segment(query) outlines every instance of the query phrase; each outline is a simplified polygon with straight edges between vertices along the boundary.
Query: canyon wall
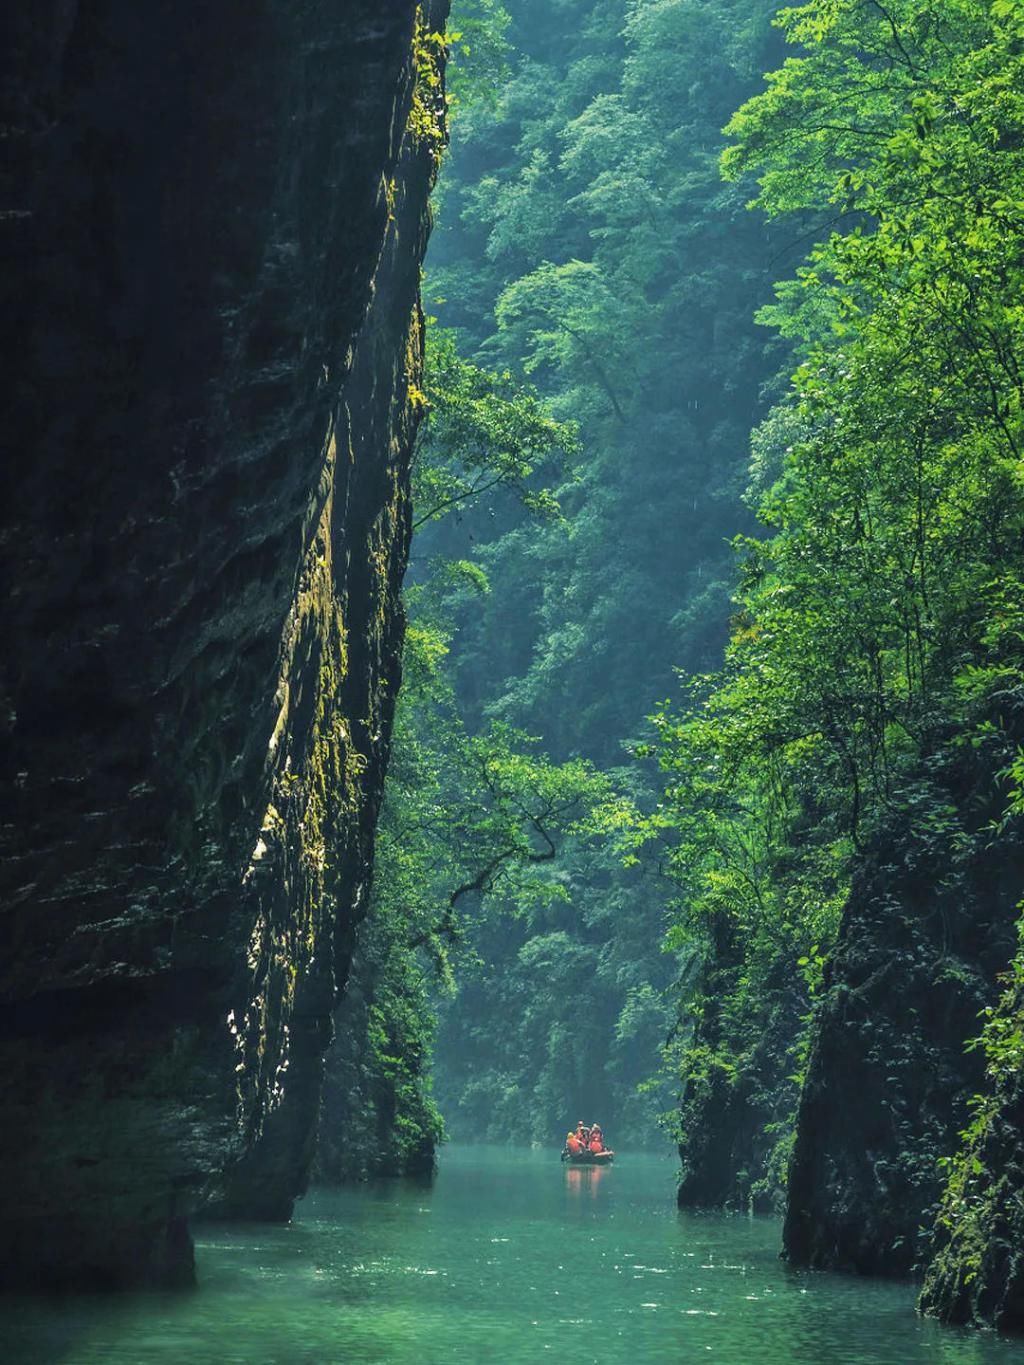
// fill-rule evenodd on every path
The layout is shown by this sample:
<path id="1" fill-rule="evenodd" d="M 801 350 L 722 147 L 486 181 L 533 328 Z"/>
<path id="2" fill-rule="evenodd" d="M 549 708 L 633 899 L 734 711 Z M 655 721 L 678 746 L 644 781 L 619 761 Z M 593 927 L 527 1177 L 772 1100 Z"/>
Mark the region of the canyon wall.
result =
<path id="1" fill-rule="evenodd" d="M 203 1207 L 234 1216 L 287 1217 L 309 1169 L 325 1048 L 367 892 L 403 635 L 399 591 L 409 537 L 407 478 L 423 339 L 417 289 L 443 117 L 443 88 L 421 78 L 440 53 L 421 38 L 413 0 L 251 0 L 246 4 L 50 0 L 11 20 L 4 55 L 3 293 L 6 450 L 0 475 L 0 1146 L 4 1170 L 2 1278 L 7 1282 L 117 1284 L 192 1278 L 189 1216 Z"/>
<path id="2" fill-rule="evenodd" d="M 936 788 L 958 814 L 959 832 L 954 838 L 914 819 L 914 806 L 864 851 L 825 977 L 825 992 L 812 1031 L 812 1047 L 797 1114 L 795 1147 L 790 1167 L 784 1241 L 787 1257 L 796 1264 L 893 1276 L 922 1273 L 932 1253 L 931 1241 L 947 1175 L 939 1162 L 959 1151 L 972 1097 L 988 1089 L 983 1053 L 968 1045 L 981 1033 L 983 1010 L 999 998 L 999 979 L 1014 955 L 1024 850 L 1013 828 L 994 838 L 1003 798 L 987 757 L 965 745 L 936 770 Z"/>

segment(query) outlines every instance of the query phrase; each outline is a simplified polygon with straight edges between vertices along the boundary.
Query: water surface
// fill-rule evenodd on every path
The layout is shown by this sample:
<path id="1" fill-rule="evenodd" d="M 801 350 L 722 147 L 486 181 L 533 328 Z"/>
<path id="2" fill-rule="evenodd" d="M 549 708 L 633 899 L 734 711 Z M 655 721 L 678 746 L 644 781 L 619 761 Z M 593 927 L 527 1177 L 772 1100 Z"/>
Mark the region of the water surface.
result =
<path id="1" fill-rule="evenodd" d="M 1024 1365 L 1024 1342 L 943 1329 L 914 1315 L 912 1287 L 792 1271 L 778 1261 L 779 1223 L 767 1218 L 679 1215 L 674 1206 L 674 1161 L 627 1154 L 612 1169 L 562 1169 L 556 1153 L 479 1148 L 446 1148 L 433 1186 L 394 1182 L 315 1193 L 302 1202 L 291 1227 L 239 1226 L 201 1229 L 197 1248 L 202 1287 L 196 1294 L 8 1302 L 0 1310 L 4 1361 L 101 1365 L 329 1365 L 333 1362 L 405 1362 L 597 1363 L 692 1362 L 738 1365 Z"/>

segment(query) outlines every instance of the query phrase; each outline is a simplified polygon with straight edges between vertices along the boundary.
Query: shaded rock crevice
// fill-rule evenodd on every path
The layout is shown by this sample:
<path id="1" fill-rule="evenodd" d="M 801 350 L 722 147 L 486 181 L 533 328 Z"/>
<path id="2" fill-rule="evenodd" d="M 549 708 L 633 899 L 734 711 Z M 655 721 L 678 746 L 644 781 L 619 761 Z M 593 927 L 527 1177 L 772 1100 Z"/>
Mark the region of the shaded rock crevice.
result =
<path id="1" fill-rule="evenodd" d="M 5 1282 L 118 1284 L 191 1277 L 190 1214 L 209 1204 L 236 1215 L 286 1217 L 308 1171 L 325 1047 L 367 889 L 401 648 L 400 584 L 408 546 L 407 467 L 417 417 L 409 396 L 422 360 L 417 288 L 436 151 L 406 136 L 415 78 L 416 4 L 271 0 L 204 7 L 67 0 L 14 15 L 3 54 L 3 214 L 7 454 L 0 475 L 0 1150 L 4 1166 Z"/>

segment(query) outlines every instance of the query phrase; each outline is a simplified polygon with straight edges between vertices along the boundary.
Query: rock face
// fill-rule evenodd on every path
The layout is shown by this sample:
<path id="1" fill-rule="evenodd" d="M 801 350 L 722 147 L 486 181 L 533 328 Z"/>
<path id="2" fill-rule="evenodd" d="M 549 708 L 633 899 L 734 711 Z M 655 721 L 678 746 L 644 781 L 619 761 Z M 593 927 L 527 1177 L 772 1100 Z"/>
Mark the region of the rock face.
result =
<path id="1" fill-rule="evenodd" d="M 0 935 L 0 1099 L 5 1281 L 114 1284 L 191 1278 L 190 1213 L 208 1203 L 231 1215 L 286 1217 L 308 1171 L 331 1019 L 366 896 L 403 630 L 398 594 L 408 543 L 407 465 L 417 417 L 410 396 L 421 362 L 418 279 L 437 144 L 422 131 L 441 116 L 417 83 L 415 0 L 228 0 L 216 5 L 49 0 L 15 16 L 1 56 L 7 159 L 0 227 L 8 270 L 3 281 L 6 450 L 0 475 Z"/>
<path id="2" fill-rule="evenodd" d="M 964 819 L 963 841 L 938 840 L 919 821 L 890 829 L 876 848 L 867 849 L 842 921 L 839 943 L 826 970 L 826 991 L 799 1105 L 795 1148 L 790 1170 L 784 1241 L 787 1257 L 796 1264 L 895 1276 L 921 1271 L 944 1184 L 939 1159 L 954 1154 L 969 1116 L 967 1101 L 985 1085 L 983 1057 L 963 1046 L 980 1032 L 979 1012 L 998 995 L 997 980 L 1013 955 L 1016 908 L 1024 873 L 1024 856 L 1019 841 L 1006 835 L 993 846 L 984 831 L 998 812 L 998 795 L 989 775 L 950 774 L 949 799 Z"/>
<path id="3" fill-rule="evenodd" d="M 993 1327 L 1006 1331 L 1024 1332 L 1024 1073 L 1022 1069 L 1021 1040 L 1024 1035 L 1024 986 L 1018 969 L 1016 985 L 1007 992 L 995 1016 L 997 1052 L 988 1065 L 988 1093 L 971 1126 L 971 1136 L 962 1154 L 958 1157 L 942 1205 L 920 1303 L 922 1311 L 954 1323 Z"/>
<path id="4" fill-rule="evenodd" d="M 343 1000 L 335 1016 L 336 1036 L 325 1060 L 325 1080 L 314 1172 L 317 1184 L 334 1185 L 384 1176 L 430 1177 L 434 1173 L 436 1153 L 444 1134 L 443 1121 L 432 1099 L 428 1079 L 433 1032 L 425 981 L 414 984 L 410 972 L 411 951 L 401 951 L 395 941 L 395 932 L 374 893 L 368 916 L 361 925 Z"/>
<path id="5" fill-rule="evenodd" d="M 777 1131 L 785 1126 L 795 1106 L 796 1088 L 789 1074 L 796 1064 L 790 1054 L 791 1042 L 800 1035 L 806 1004 L 792 982 L 791 962 L 779 960 L 762 989 L 763 1005 L 757 1016 L 739 1023 L 728 1005 L 743 969 L 742 953 L 727 925 L 718 924 L 712 952 L 700 979 L 701 1011 L 694 1031 L 692 1056 L 713 1055 L 723 1049 L 746 1060 L 742 1073 L 728 1074 L 721 1066 L 696 1066 L 686 1078 L 680 1104 L 682 1140 L 679 1146 L 681 1177 L 676 1197 L 681 1208 L 709 1207 L 782 1213 L 775 1148 Z"/>

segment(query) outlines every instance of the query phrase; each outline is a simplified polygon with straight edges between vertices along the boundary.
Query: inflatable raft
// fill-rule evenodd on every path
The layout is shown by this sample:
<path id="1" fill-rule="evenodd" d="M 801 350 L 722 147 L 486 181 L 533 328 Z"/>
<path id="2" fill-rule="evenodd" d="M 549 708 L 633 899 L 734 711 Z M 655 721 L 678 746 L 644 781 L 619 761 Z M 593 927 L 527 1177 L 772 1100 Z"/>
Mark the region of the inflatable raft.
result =
<path id="1" fill-rule="evenodd" d="M 605 1150 L 596 1153 L 587 1151 L 576 1154 L 569 1152 L 563 1152 L 562 1160 L 571 1165 L 594 1166 L 602 1166 L 611 1164 L 614 1158 L 614 1151 Z"/>

